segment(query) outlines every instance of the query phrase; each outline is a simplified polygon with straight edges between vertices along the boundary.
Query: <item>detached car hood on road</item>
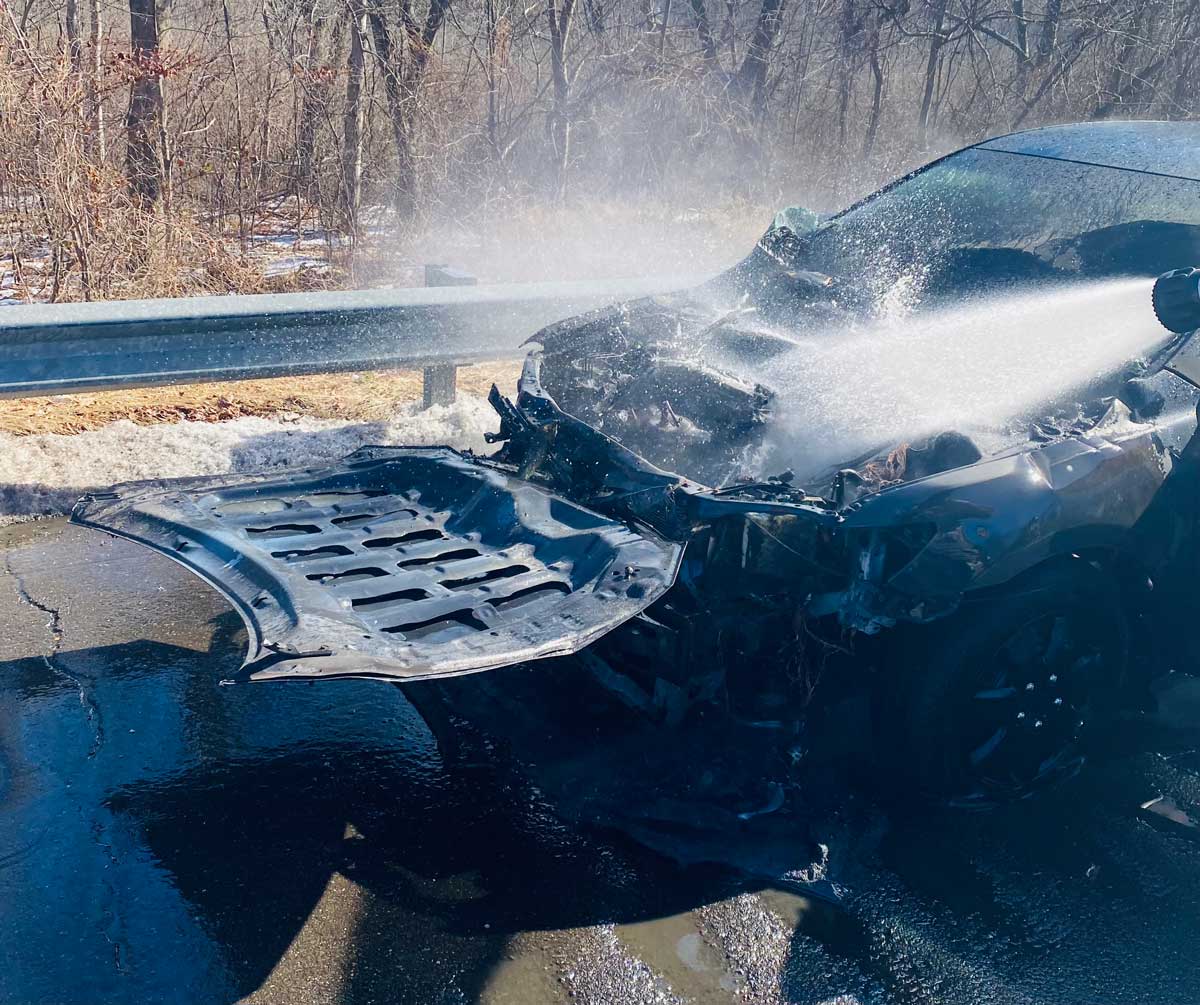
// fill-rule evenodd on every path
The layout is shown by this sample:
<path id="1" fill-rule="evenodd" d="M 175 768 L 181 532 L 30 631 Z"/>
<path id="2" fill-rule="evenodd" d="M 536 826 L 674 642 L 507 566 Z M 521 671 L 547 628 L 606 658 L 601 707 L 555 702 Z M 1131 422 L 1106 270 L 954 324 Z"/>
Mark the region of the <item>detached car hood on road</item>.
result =
<path id="1" fill-rule="evenodd" d="M 246 622 L 251 638 L 243 675 L 254 680 L 362 677 L 401 681 L 449 676 L 577 650 L 649 606 L 673 584 L 682 548 L 647 529 L 638 531 L 449 449 L 368 447 L 331 469 L 129 485 L 82 501 L 72 519 L 143 543 L 194 571 L 226 595 Z"/>

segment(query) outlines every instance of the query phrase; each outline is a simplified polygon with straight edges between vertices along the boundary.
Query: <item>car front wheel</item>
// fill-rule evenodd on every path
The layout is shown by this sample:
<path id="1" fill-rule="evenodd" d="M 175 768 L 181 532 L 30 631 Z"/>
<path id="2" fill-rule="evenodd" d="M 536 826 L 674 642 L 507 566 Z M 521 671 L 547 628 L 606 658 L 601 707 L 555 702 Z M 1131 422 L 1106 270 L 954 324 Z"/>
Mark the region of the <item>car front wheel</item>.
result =
<path id="1" fill-rule="evenodd" d="M 1126 632 L 1116 585 L 1101 570 L 1085 560 L 1077 559 L 1034 571 L 1003 591 L 971 600 L 950 618 L 914 629 L 881 669 L 883 678 L 876 709 L 881 769 L 908 782 L 906 789 L 941 802 L 967 806 L 989 806 L 1023 798 L 1073 775 L 1082 763 L 1080 739 L 1114 713 L 1126 663 Z"/>

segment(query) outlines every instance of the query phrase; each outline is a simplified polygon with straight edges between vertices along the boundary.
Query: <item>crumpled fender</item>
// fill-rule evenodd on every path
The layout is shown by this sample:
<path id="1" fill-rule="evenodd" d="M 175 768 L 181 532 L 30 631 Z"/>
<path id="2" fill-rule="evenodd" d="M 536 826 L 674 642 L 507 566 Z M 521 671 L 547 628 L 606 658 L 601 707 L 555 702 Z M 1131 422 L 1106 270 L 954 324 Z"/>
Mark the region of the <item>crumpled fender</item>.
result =
<path id="1" fill-rule="evenodd" d="M 1050 558 L 1084 549 L 1116 547 L 1144 514 L 1171 469 L 1172 460 L 1151 426 L 1130 421 L 1127 409 L 1115 401 L 1112 416 L 1086 435 L 1055 441 L 1037 449 L 985 461 L 892 488 L 864 498 L 843 513 L 845 529 L 861 533 L 924 525 L 930 533 L 926 544 L 900 568 L 890 570 L 885 582 L 877 584 L 893 596 L 937 601 L 938 609 L 970 590 L 997 585 Z"/>

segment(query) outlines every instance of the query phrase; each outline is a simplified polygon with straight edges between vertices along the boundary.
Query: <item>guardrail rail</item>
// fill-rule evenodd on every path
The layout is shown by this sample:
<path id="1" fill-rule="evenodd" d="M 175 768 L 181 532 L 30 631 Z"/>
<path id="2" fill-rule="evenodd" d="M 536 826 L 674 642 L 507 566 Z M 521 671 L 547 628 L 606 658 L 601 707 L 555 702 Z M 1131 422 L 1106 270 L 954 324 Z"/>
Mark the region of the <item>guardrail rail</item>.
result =
<path id="1" fill-rule="evenodd" d="M 621 300 L 663 293 L 693 285 L 696 279 L 685 277 L 632 280 L 448 286 L 347 292 L 320 292 L 7 307 L 0 311 L 0 398 L 137 387 L 394 368 L 425 370 L 425 405 L 453 400 L 457 365 L 521 356 L 521 344 L 541 326 Z"/>

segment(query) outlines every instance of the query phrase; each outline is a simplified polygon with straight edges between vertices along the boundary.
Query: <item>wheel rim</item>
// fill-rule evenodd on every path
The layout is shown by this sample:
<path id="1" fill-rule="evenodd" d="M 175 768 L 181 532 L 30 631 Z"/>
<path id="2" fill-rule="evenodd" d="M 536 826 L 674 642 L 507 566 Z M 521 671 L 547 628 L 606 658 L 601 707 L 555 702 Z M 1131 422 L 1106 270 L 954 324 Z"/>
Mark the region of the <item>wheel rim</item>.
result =
<path id="1" fill-rule="evenodd" d="M 1020 796 L 1075 772 L 1083 761 L 1075 746 L 1088 718 L 1091 700 L 1104 671 L 1104 647 L 1081 613 L 1047 613 L 1026 622 L 1012 632 L 968 678 L 970 690 L 962 707 L 956 754 L 959 766 L 971 783 L 972 792 L 960 801 L 977 802 L 991 798 Z"/>

